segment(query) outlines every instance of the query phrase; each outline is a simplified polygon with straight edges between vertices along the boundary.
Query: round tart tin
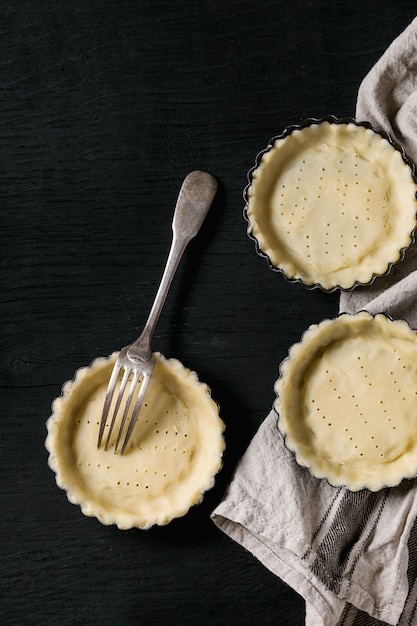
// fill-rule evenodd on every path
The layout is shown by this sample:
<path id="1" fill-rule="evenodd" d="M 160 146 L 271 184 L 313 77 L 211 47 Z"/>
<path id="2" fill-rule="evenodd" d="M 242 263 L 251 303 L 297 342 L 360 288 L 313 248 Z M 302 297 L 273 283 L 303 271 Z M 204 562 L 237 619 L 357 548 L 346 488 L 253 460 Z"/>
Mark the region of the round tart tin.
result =
<path id="1" fill-rule="evenodd" d="M 97 448 L 99 424 L 107 386 L 117 356 L 115 352 L 110 358 L 97 358 L 89 367 L 78 369 L 73 380 L 64 384 L 61 395 L 52 403 L 52 414 L 47 423 L 48 433 L 45 446 L 50 453 L 48 463 L 55 473 L 58 486 L 65 490 L 69 501 L 80 506 L 85 515 L 94 516 L 104 524 L 115 524 L 121 529 L 138 528 L 147 529 L 154 525 L 164 525 L 188 512 L 189 508 L 202 500 L 204 492 L 213 486 L 216 473 L 221 469 L 224 446 L 224 424 L 219 415 L 218 405 L 212 398 L 208 386 L 198 380 L 196 373 L 187 369 L 176 359 L 166 359 L 159 353 L 155 354 L 156 364 L 139 417 L 127 449 L 123 455 L 114 453 L 114 439 L 107 450 Z"/>
<path id="2" fill-rule="evenodd" d="M 278 427 L 285 439 L 286 446 L 294 453 L 298 464 L 308 468 L 315 477 L 327 479 L 333 486 L 345 486 L 353 492 L 364 488 L 373 491 L 398 485 L 404 479 L 417 476 L 417 334 L 404 320 L 392 320 L 383 314 L 372 316 L 365 311 L 354 315 L 346 314 L 310 327 L 303 335 L 301 341 L 292 347 L 286 360 L 281 364 L 280 375 L 275 385 L 276 396 L 275 407 L 278 414 Z"/>
<path id="3" fill-rule="evenodd" d="M 325 291 L 346 290 L 372 282 L 376 276 L 387 274 L 393 264 L 401 260 L 414 238 L 417 208 L 416 193 L 417 188 L 415 167 L 402 148 L 387 133 L 377 130 L 368 122 L 358 122 L 351 118 L 329 116 L 319 119 L 309 118 L 300 124 L 291 126 L 270 141 L 266 149 L 259 153 L 254 166 L 248 174 L 248 184 L 244 191 L 245 206 L 244 215 L 248 223 L 248 234 L 255 242 L 257 252 L 268 260 L 270 268 L 281 270 L 288 279 L 300 282 L 308 288 L 320 287 Z"/>

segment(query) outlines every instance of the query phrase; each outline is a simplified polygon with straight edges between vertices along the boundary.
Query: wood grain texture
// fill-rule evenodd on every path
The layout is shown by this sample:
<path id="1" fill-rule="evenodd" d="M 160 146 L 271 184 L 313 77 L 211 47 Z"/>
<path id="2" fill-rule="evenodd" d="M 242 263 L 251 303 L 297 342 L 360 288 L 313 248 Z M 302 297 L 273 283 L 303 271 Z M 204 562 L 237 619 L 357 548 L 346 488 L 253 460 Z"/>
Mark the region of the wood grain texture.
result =
<path id="1" fill-rule="evenodd" d="M 307 291 L 270 271 L 245 234 L 242 192 L 257 152 L 284 126 L 311 115 L 353 115 L 358 84 L 384 50 L 415 16 L 414 1 L 267 0 L 261 4 L 247 0 L 176 0 L 102 0 L 21 2 L 2 3 L 0 26 L 0 127 L 1 285 L 0 382 L 2 411 L 0 483 L 2 527 L 0 621 L 4 625 L 109 624 L 144 626 L 303 625 L 304 604 L 301 598 L 213 526 L 208 515 L 220 500 L 236 463 L 271 406 L 279 362 L 308 325 L 337 312 L 337 296 Z M 209 170 L 221 184 L 215 205 L 200 235 L 188 248 L 154 337 L 154 347 L 197 371 L 211 387 L 228 428 L 225 464 L 216 484 L 200 506 L 165 528 L 123 532 L 83 517 L 56 486 L 44 446 L 46 418 L 63 382 L 98 355 L 106 355 L 135 338 L 146 318 L 161 275 L 170 240 L 170 220 L 182 177 L 195 167 Z"/>

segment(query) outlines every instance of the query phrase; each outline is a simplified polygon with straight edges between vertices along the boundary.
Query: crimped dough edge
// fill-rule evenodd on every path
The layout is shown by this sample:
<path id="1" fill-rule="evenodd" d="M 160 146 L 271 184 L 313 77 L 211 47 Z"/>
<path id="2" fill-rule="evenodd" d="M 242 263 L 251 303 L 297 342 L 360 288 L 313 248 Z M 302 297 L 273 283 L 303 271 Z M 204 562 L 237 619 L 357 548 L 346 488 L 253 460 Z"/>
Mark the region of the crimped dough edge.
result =
<path id="1" fill-rule="evenodd" d="M 291 127 L 279 137 L 272 140 L 266 149 L 258 157 L 256 165 L 249 174 L 249 184 L 245 191 L 245 217 L 248 223 L 248 234 L 255 242 L 257 253 L 266 258 L 271 268 L 280 270 L 289 280 L 300 282 L 308 288 L 318 287 L 326 291 L 332 291 L 336 289 L 349 290 L 356 286 L 369 284 L 378 276 L 387 274 L 393 265 L 401 261 L 407 248 L 413 243 L 417 211 L 415 173 L 414 165 L 399 146 L 388 140 L 369 125 L 363 126 L 354 120 L 343 123 L 335 118 L 332 120 L 311 120 L 311 124 Z M 310 241 L 305 243 L 308 247 L 316 237 L 313 230 L 301 231 L 305 223 L 295 221 L 287 233 L 286 229 L 292 218 L 288 217 L 292 207 L 285 208 L 285 224 L 277 222 L 277 190 L 278 182 L 291 166 L 294 150 L 297 157 L 305 150 L 306 169 L 318 143 L 323 140 L 337 149 L 337 140 L 342 147 L 357 149 L 366 158 L 367 143 L 371 154 L 368 166 L 373 162 L 372 152 L 379 151 L 385 162 L 386 173 L 385 178 L 389 186 L 387 203 L 391 202 L 391 187 L 401 189 L 401 204 L 396 203 L 394 208 L 398 213 L 397 222 L 390 225 L 390 237 L 379 237 L 387 243 L 384 247 L 371 241 L 364 243 L 364 253 L 357 262 L 351 262 L 357 253 L 348 248 L 357 244 L 355 231 L 350 232 L 356 223 L 340 217 L 340 213 L 331 218 L 330 245 L 334 236 L 334 250 L 329 255 L 329 264 L 324 257 L 315 264 L 315 257 L 311 261 L 306 257 L 311 252 L 300 243 L 302 236 L 310 236 Z M 309 203 L 321 181 L 314 179 L 302 201 Z M 338 257 L 338 237 L 343 237 L 348 254 Z M 271 186 L 274 199 L 262 197 L 266 189 Z M 322 237 L 327 228 L 324 222 L 318 230 L 318 237 Z M 363 232 L 371 232 L 373 224 L 368 227 L 365 215 Z M 270 204 L 274 205 L 271 218 L 265 218 Z M 373 181 L 377 191 L 381 170 Z M 274 169 L 278 171 L 275 182 L 271 183 Z M 324 157 L 323 164 L 331 163 L 331 159 Z M 293 190 L 299 184 L 294 177 Z M 387 215 L 392 214 L 391 206 L 387 208 Z M 341 186 L 345 183 L 342 170 Z M 301 178 L 301 193 L 305 184 Z M 353 179 L 347 183 L 353 189 Z M 346 206 L 346 217 L 351 207 Z M 334 267 L 329 267 L 334 260 Z"/>
<path id="2" fill-rule="evenodd" d="M 107 386 L 108 379 L 118 354 L 115 352 L 108 357 L 97 357 L 89 366 L 79 368 L 72 379 L 63 384 L 60 396 L 53 401 L 51 415 L 46 423 L 47 431 L 45 446 L 49 453 L 48 464 L 55 474 L 56 485 L 65 491 L 69 501 L 79 506 L 84 515 L 97 518 L 104 525 L 116 524 L 118 528 L 123 530 L 135 527 L 146 530 L 155 525 L 162 526 L 166 525 L 174 519 L 184 516 L 190 508 L 200 503 L 204 497 L 204 493 L 214 487 L 215 477 L 222 467 L 222 459 L 225 446 L 224 433 L 224 424 L 219 415 L 219 407 L 212 397 L 208 386 L 200 381 L 196 372 L 185 368 L 179 360 L 166 358 L 158 352 L 154 353 L 156 360 L 155 375 L 159 365 L 172 372 L 191 393 L 198 393 L 206 413 L 211 430 L 210 436 L 201 445 L 212 446 L 208 452 L 208 462 L 197 484 L 189 492 L 185 492 L 182 500 L 164 510 L 159 508 L 154 514 L 140 515 L 123 506 L 123 501 L 114 503 L 114 508 L 107 508 L 90 496 L 72 464 L 68 464 L 68 454 L 62 452 L 71 447 L 71 432 L 68 432 L 68 423 L 74 420 L 79 407 L 88 402 L 89 392 L 101 387 L 100 378 L 103 373 L 104 393 Z M 120 455 L 110 451 L 103 452 L 112 464 Z M 92 455 L 97 451 L 91 447 Z M 142 416 L 142 410 L 136 428 Z M 123 457 L 129 456 L 127 451 Z M 96 419 L 101 419 L 101 413 Z"/>
<path id="3" fill-rule="evenodd" d="M 303 378 L 316 359 L 322 360 L 316 370 L 323 372 L 327 347 L 358 337 L 369 328 L 376 338 L 380 335 L 381 341 L 393 341 L 395 345 L 404 346 L 404 352 L 398 351 L 400 357 L 405 355 L 403 372 L 409 373 L 415 383 L 412 389 L 408 389 L 410 408 L 417 394 L 417 334 L 405 320 L 394 320 L 382 313 L 372 315 L 365 311 L 354 314 L 342 313 L 337 318 L 324 320 L 318 324 L 311 325 L 302 336 L 300 341 L 291 347 L 287 357 L 280 365 L 280 375 L 274 386 L 276 396 L 274 407 L 277 414 L 277 427 L 283 436 L 286 447 L 293 453 L 298 464 L 308 469 L 314 477 L 327 480 L 332 486 L 343 486 L 352 491 L 363 490 L 378 491 L 386 487 L 396 486 L 404 479 L 414 479 L 417 475 L 417 419 L 412 418 L 411 432 L 408 445 L 400 440 L 399 445 L 405 446 L 401 454 L 392 460 L 382 461 L 364 458 L 352 455 L 351 462 L 344 460 L 339 464 L 337 459 L 326 459 L 320 444 L 310 447 L 312 439 L 304 440 L 302 430 L 308 431 L 311 425 L 305 418 L 308 413 L 303 402 L 307 403 L 308 394 L 304 392 L 309 386 Z M 381 412 L 382 440 L 388 431 L 384 428 L 401 429 L 401 396 L 393 398 L 391 386 L 385 386 L 380 389 L 382 396 L 376 395 L 372 411 L 360 418 L 378 430 L 378 420 L 372 416 L 382 407 L 385 401 L 377 398 L 385 396 L 387 405 L 391 401 L 400 411 L 395 417 L 394 410 L 384 416 Z M 361 450 L 361 442 L 365 441 L 364 450 L 370 441 L 367 427 L 362 431 L 352 423 L 352 437 Z M 384 362 L 378 362 L 363 370 L 376 383 L 378 371 L 384 371 Z M 349 422 L 339 422 L 335 411 L 327 416 L 333 421 L 333 427 L 342 431 L 350 427 Z M 351 401 L 360 403 L 365 394 L 365 389 L 360 392 L 357 385 L 353 390 L 353 396 L 358 391 L 358 397 Z M 336 384 L 334 389 L 329 386 L 326 392 L 330 398 L 332 391 L 339 393 L 343 386 Z M 339 439 L 341 448 L 351 444 L 347 435 L 344 440 Z M 327 404 L 332 410 L 336 402 L 331 398 Z M 396 371 L 397 377 L 400 386 L 402 372 Z M 378 437 L 370 439 L 378 447 Z M 320 432 L 315 436 L 320 437 Z"/>

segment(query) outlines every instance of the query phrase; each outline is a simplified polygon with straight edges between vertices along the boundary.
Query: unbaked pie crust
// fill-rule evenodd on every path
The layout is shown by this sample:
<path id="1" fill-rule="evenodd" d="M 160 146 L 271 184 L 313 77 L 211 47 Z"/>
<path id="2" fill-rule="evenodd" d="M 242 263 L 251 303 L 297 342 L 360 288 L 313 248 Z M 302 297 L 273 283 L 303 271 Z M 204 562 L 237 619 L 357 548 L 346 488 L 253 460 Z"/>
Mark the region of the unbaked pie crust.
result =
<path id="1" fill-rule="evenodd" d="M 55 471 L 57 484 L 66 491 L 69 501 L 80 505 L 84 515 L 97 517 L 103 524 L 115 524 L 122 529 L 134 527 L 146 529 L 154 525 L 165 525 L 174 518 L 184 515 L 190 507 L 200 502 L 204 492 L 213 486 L 215 475 L 221 467 L 224 447 L 224 425 L 207 385 L 199 381 L 196 374 L 174 359 L 166 359 L 156 352 L 156 365 L 139 418 L 125 454 L 114 454 L 114 436 L 107 451 L 97 448 L 98 428 L 108 381 L 117 355 L 96 359 L 90 367 L 79 369 L 73 380 L 65 384 L 61 395 L 52 405 L 52 414 L 47 424 L 48 433 L 46 447 L 50 453 L 49 465 Z"/>
<path id="2" fill-rule="evenodd" d="M 294 452 L 299 465 L 308 467 L 314 476 L 327 479 L 332 485 L 343 485 L 354 491 L 364 488 L 375 490 L 396 485 L 404 478 L 416 477 L 417 471 L 417 335 L 405 321 L 393 321 L 382 314 L 372 316 L 364 311 L 355 315 L 346 314 L 310 327 L 299 342 L 292 347 L 287 358 L 281 365 L 281 375 L 275 386 L 277 396 L 275 407 L 278 414 L 278 427 L 284 436 L 287 447 Z"/>
<path id="3" fill-rule="evenodd" d="M 404 161 L 405 155 L 377 132 L 355 123 L 334 123 L 323 121 L 298 128 L 278 139 L 265 151 L 251 174 L 251 182 L 246 192 L 247 201 L 246 212 L 249 234 L 256 240 L 259 251 L 268 258 L 271 265 L 282 270 L 287 278 L 300 281 L 308 287 L 320 285 L 325 291 L 337 288 L 349 289 L 358 284 L 367 284 L 377 275 L 385 274 L 391 265 L 400 260 L 403 250 L 410 245 L 416 224 L 416 187 L 410 163 Z"/>

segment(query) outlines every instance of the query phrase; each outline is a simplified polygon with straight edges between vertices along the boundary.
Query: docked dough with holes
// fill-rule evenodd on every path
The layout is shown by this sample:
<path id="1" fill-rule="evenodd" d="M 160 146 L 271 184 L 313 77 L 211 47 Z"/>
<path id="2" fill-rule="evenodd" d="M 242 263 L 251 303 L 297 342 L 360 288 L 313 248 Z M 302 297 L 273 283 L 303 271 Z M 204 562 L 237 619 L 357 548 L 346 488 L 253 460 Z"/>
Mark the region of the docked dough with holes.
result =
<path id="1" fill-rule="evenodd" d="M 308 467 L 314 476 L 327 479 L 332 485 L 344 485 L 354 491 L 364 488 L 376 491 L 386 486 L 395 486 L 404 478 L 416 477 L 417 471 L 417 335 L 405 321 L 393 321 L 381 314 L 374 317 L 364 312 L 354 315 L 343 314 L 334 320 L 327 320 L 311 327 L 303 336 L 301 342 L 293 346 L 281 367 L 281 375 L 275 386 L 277 396 L 275 407 L 279 416 L 278 425 L 285 438 L 287 447 L 294 452 L 299 464 Z"/>
<path id="2" fill-rule="evenodd" d="M 134 527 L 146 529 L 155 524 L 163 526 L 174 518 L 184 515 L 190 507 L 200 502 L 205 491 L 213 486 L 215 476 L 221 466 L 224 447 L 224 425 L 207 385 L 199 381 L 196 374 L 174 359 L 166 359 L 156 352 L 156 365 L 139 418 L 127 450 L 123 456 L 113 452 L 114 443 L 111 439 L 109 450 L 97 449 L 98 428 L 108 382 L 117 354 L 107 359 L 98 357 L 89 367 L 78 370 L 74 379 L 64 385 L 62 395 L 53 402 L 53 414 L 47 422 L 48 434 L 46 446 L 50 453 L 49 465 L 55 471 L 57 484 L 66 490 L 69 501 L 80 505 L 85 515 L 95 516 L 104 524 L 116 524 L 122 529 Z"/>
<path id="3" fill-rule="evenodd" d="M 258 166 L 252 174 L 252 182 L 247 192 L 248 200 L 246 212 L 249 223 L 249 231 L 273 266 L 281 269 L 288 278 L 299 280 L 309 287 L 319 285 L 326 290 L 337 288 L 348 289 L 358 283 L 363 284 L 369 283 L 375 275 L 384 274 L 392 264 L 400 260 L 402 251 L 410 245 L 416 224 L 416 187 L 409 164 L 404 161 L 401 153 L 379 134 L 370 129 L 352 123 L 342 124 L 326 122 L 291 131 L 288 136 L 276 141 L 262 157 Z"/>

